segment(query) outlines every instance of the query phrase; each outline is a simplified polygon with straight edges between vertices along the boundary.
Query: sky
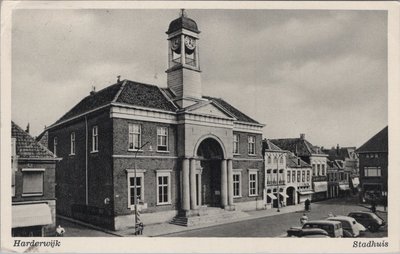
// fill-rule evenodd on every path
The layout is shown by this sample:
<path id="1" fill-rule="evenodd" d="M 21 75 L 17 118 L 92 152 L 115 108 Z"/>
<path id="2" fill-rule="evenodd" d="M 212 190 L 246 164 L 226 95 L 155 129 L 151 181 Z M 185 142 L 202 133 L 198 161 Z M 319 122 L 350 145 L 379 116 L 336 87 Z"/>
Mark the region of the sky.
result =
<path id="1" fill-rule="evenodd" d="M 196 21 L 201 32 L 199 45 L 203 94 L 224 99 L 259 122 L 265 124 L 263 138 L 294 138 L 305 132 L 306 139 L 315 145 L 327 147 L 340 146 L 360 146 L 388 124 L 387 31 L 387 11 L 279 10 L 188 10 L 186 15 Z M 99 90 L 116 82 L 117 77 L 166 87 L 167 51 L 167 31 L 169 23 L 179 16 L 180 10 L 17 10 L 13 11 L 12 44 L 12 119 L 23 128 L 30 122 L 30 133 L 34 136 L 39 135 L 45 127 L 51 125 L 89 93 L 94 85 Z"/>

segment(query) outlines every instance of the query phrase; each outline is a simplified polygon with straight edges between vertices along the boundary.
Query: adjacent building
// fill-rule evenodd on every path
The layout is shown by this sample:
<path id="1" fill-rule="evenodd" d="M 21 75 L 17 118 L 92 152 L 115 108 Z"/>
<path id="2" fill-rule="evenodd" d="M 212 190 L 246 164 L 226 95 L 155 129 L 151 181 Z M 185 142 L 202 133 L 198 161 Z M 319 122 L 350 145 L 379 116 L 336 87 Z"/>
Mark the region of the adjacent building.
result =
<path id="1" fill-rule="evenodd" d="M 327 180 L 327 159 L 328 155 L 322 152 L 320 148 L 313 145 L 305 139 L 305 134 L 300 134 L 300 138 L 270 139 L 274 144 L 283 149 L 291 152 L 295 155 L 299 157 L 308 164 L 312 166 L 312 178 L 313 190 L 312 199 L 313 201 L 322 200 L 327 198 L 328 185 Z"/>
<path id="2" fill-rule="evenodd" d="M 55 234 L 56 220 L 55 173 L 56 164 L 59 159 L 55 158 L 54 154 L 45 147 L 37 142 L 26 132 L 12 121 L 12 139 L 12 158 L 12 232 L 12 236 L 18 237 L 45 236 L 51 236 Z"/>
<path id="3" fill-rule="evenodd" d="M 265 183 L 264 198 L 267 210 L 268 209 L 278 206 L 278 201 L 280 206 L 288 206 L 303 203 L 306 199 L 310 199 L 313 192 L 311 182 L 311 166 L 305 162 L 299 157 L 295 156 L 291 151 L 283 150 L 266 138 L 263 142 L 263 150 L 265 170 Z"/>
<path id="4" fill-rule="evenodd" d="M 388 189 L 388 127 L 386 127 L 371 138 L 359 148 L 355 151 L 359 154 L 360 181 L 361 189 L 361 196 L 364 201 L 378 200 L 387 201 Z"/>
<path id="5" fill-rule="evenodd" d="M 62 215 L 71 217 L 116 230 L 133 226 L 135 202 L 141 213 L 140 219 L 146 224 L 169 221 L 174 218 L 180 218 L 188 224 L 190 220 L 207 214 L 207 209 L 221 210 L 221 214 L 244 210 L 256 209 L 263 206 L 262 193 L 264 182 L 264 176 L 262 152 L 262 129 L 264 125 L 253 119 L 222 99 L 203 95 L 202 90 L 199 44 L 199 31 L 196 22 L 182 14 L 179 18 L 171 22 L 167 31 L 168 51 L 167 88 L 162 88 L 154 85 L 122 80 L 97 92 L 92 92 L 46 130 L 50 150 L 62 159 L 57 170 L 57 195 L 58 201 L 57 212 Z"/>

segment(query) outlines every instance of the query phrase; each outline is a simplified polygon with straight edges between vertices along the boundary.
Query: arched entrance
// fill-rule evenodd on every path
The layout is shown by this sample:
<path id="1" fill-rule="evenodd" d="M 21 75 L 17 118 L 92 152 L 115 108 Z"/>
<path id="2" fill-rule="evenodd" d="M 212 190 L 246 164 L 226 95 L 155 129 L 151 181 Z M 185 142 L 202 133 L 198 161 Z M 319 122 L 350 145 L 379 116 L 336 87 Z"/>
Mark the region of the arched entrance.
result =
<path id="1" fill-rule="evenodd" d="M 287 198 L 287 205 L 295 205 L 295 188 L 291 186 L 286 189 L 286 193 L 288 197 Z"/>
<path id="2" fill-rule="evenodd" d="M 221 162 L 224 158 L 223 150 L 219 142 L 212 138 L 207 138 L 202 140 L 196 151 L 196 155 L 200 165 L 201 170 L 201 174 L 197 175 L 202 179 L 196 179 L 196 190 L 201 192 L 200 194 L 201 204 L 206 206 L 221 207 Z"/>

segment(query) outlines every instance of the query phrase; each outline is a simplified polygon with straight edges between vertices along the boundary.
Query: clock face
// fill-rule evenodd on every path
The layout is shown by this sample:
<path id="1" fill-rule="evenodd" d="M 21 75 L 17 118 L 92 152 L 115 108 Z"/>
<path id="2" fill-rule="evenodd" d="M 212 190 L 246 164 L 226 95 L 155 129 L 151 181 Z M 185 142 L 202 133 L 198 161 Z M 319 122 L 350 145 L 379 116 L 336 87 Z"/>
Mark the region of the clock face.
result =
<path id="1" fill-rule="evenodd" d="M 171 41 L 171 48 L 174 52 L 179 53 L 181 52 L 179 52 L 180 50 L 180 46 L 181 42 L 180 37 L 175 37 L 177 38 L 173 38 Z"/>
<path id="2" fill-rule="evenodd" d="M 194 38 L 187 36 L 185 36 L 185 44 L 186 48 L 192 51 L 196 46 L 196 42 Z"/>

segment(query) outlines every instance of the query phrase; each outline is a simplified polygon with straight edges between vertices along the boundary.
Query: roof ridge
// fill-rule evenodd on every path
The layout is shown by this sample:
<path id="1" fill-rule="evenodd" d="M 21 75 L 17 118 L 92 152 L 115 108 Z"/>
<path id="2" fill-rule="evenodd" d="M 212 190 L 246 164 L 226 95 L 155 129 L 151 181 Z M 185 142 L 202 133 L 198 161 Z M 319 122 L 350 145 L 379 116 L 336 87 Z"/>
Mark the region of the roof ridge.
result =
<path id="1" fill-rule="evenodd" d="M 125 81 L 124 79 L 119 90 L 116 94 L 111 102 L 111 103 L 116 102 L 116 101 L 124 88 L 127 82 L 126 78 Z"/>
<path id="2" fill-rule="evenodd" d="M 179 108 L 169 97 L 164 90 L 164 89 L 158 86 L 157 87 L 161 93 L 178 111 Z"/>
<path id="3" fill-rule="evenodd" d="M 50 156 L 55 157 L 56 157 L 53 152 L 52 152 L 46 147 L 39 142 L 34 139 L 30 134 L 25 131 L 18 125 L 13 121 L 12 122 L 12 123 L 23 135 L 29 139 L 34 143 L 36 144 L 47 153 L 49 153 Z"/>

